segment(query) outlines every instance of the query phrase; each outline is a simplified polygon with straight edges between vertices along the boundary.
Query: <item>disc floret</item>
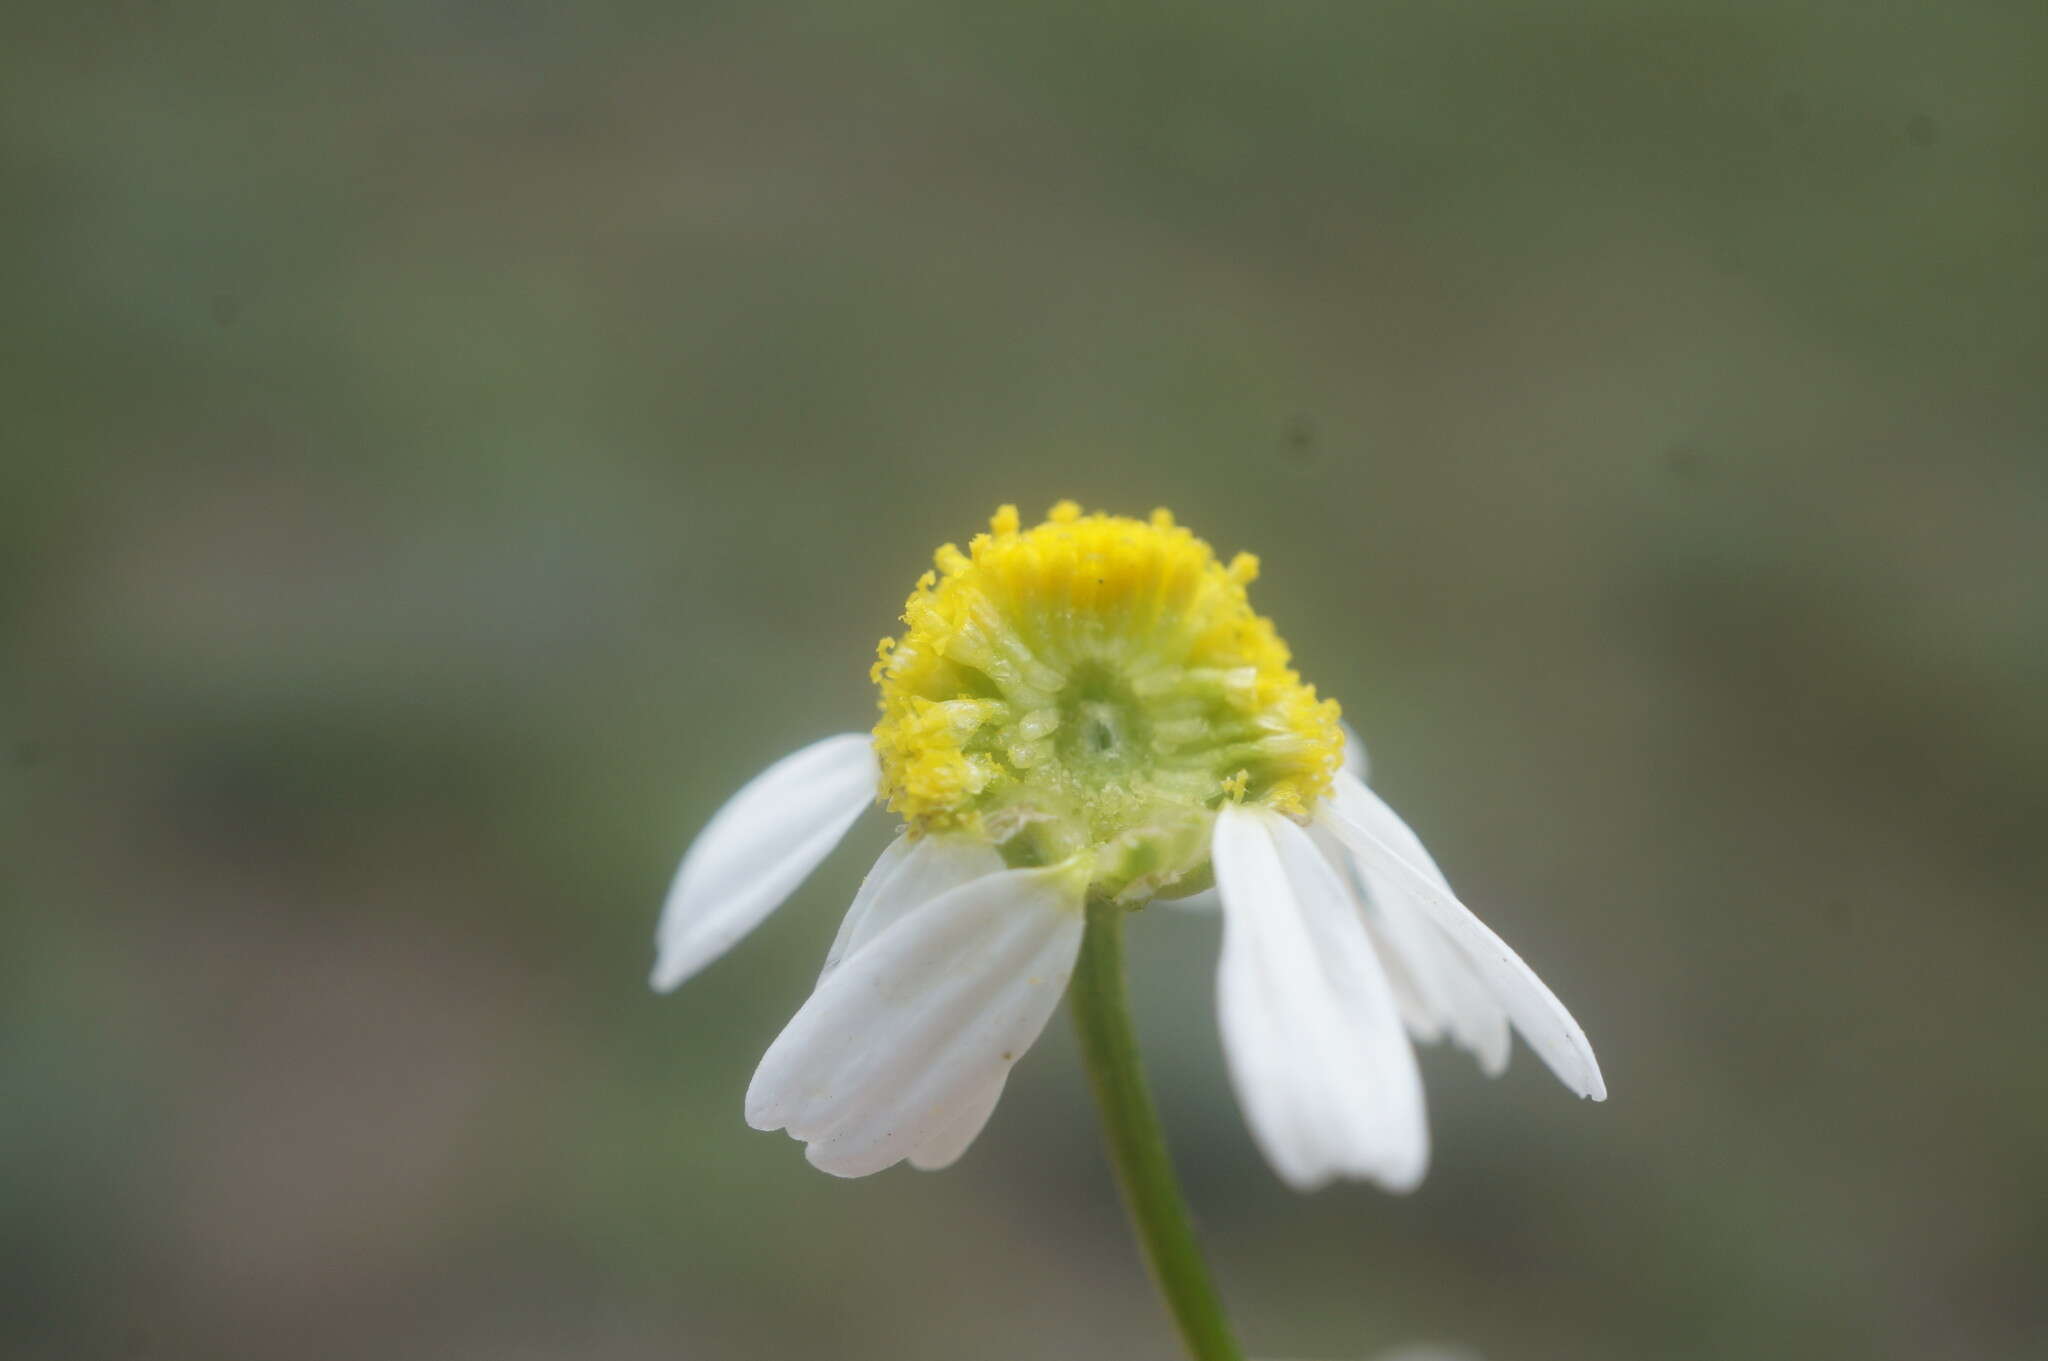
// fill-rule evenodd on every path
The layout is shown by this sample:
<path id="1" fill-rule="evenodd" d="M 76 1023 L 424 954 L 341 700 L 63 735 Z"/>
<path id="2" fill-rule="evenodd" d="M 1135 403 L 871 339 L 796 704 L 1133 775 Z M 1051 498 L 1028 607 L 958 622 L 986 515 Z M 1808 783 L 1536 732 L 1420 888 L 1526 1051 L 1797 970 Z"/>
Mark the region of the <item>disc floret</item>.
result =
<path id="1" fill-rule="evenodd" d="M 1015 507 L 1003 506 L 964 552 L 946 544 L 908 599 L 901 638 L 883 640 L 874 670 L 883 714 L 873 733 L 888 804 L 918 832 L 962 830 L 994 843 L 1011 866 L 1085 861 L 1094 893 L 1132 904 L 1206 887 L 1210 830 L 1216 810 L 1229 801 L 1257 804 L 1301 820 L 1327 791 L 1343 755 L 1337 705 L 1300 680 L 1272 623 L 1252 610 L 1245 589 L 1258 573 L 1257 558 L 1241 553 L 1226 564 L 1163 509 L 1144 520 L 1082 511 L 1062 501 L 1042 524 L 1023 530 Z"/>

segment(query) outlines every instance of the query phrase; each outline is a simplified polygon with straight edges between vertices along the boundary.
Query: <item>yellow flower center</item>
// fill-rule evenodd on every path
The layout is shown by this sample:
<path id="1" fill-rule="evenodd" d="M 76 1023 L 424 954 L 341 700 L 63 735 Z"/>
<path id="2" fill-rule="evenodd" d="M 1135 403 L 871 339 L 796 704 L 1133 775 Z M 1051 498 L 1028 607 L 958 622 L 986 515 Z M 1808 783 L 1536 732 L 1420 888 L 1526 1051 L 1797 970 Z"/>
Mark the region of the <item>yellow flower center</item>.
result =
<path id="1" fill-rule="evenodd" d="M 1064 501 L 1038 526 L 1021 530 L 1015 507 L 1003 506 L 965 552 L 946 544 L 907 602 L 902 637 L 883 640 L 874 670 L 883 716 L 873 732 L 889 805 L 917 831 L 962 829 L 993 841 L 1012 865 L 1047 864 L 1086 856 L 1095 892 L 1131 903 L 1194 891 L 1208 884 L 1208 831 L 1216 809 L 1227 799 L 1260 803 L 1301 818 L 1326 790 L 1343 754 L 1337 707 L 1299 679 L 1271 622 L 1252 611 L 1245 591 L 1259 565 L 1249 553 L 1221 565 L 1208 545 L 1159 509 L 1148 521 L 1091 513 Z"/>

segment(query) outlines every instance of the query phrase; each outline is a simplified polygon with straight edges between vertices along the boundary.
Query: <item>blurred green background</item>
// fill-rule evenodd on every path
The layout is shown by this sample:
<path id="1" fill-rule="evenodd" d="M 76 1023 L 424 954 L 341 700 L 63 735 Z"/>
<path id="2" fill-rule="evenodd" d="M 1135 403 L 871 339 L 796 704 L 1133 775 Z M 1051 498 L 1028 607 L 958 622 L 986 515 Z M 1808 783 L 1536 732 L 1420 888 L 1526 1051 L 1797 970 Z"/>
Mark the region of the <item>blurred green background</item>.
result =
<path id="1" fill-rule="evenodd" d="M 1214 920 L 1155 910 L 1134 929 L 1143 1040 L 1210 1251 L 1256 1352 L 1344 1358 L 1431 1336 L 1507 1361 L 1679 1358 L 2030 1358 L 2048 1354 L 2048 1023 L 2042 891 L 2048 859 L 2048 9 L 2030 3 L 807 5 L 433 3 L 11 4 L 0 44 L 0 401 L 0 892 L 0 1353 L 28 1358 L 1170 1358 L 1174 1350 L 1121 1224 L 1065 1023 L 1022 1066 L 990 1131 L 955 1171 L 834 1182 L 740 1119 L 750 1066 L 801 999 L 884 823 L 877 817 L 757 936 L 673 998 L 645 990 L 654 915 L 679 851 L 726 794 L 778 754 L 870 720 L 867 662 L 934 544 L 972 533 L 999 501 L 1175 511 L 1222 550 L 1263 554 L 1258 600 L 1372 745 L 1376 781 L 1587 1027 L 1615 1096 L 1574 1102 L 1523 1051 L 1497 1084 L 1455 1053 L 1425 1055 L 1438 1159 L 1420 1193 L 1290 1195 L 1259 1162 L 1227 1091 L 1210 1007 Z"/>

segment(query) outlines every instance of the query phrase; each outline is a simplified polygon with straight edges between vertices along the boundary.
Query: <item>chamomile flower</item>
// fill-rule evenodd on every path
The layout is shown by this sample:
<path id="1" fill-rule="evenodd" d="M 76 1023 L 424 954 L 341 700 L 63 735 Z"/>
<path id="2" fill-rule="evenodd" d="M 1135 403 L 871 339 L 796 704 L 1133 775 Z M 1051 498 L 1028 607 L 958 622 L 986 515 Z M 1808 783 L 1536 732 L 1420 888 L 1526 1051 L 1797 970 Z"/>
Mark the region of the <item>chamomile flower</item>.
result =
<path id="1" fill-rule="evenodd" d="M 1005 506 L 966 550 L 942 546 L 873 667 L 882 716 L 872 732 L 830 736 L 775 763 L 724 805 L 685 855 L 659 921 L 654 987 L 669 991 L 726 951 L 790 895 L 871 803 L 882 802 L 904 825 L 861 884 L 812 994 L 765 1054 L 746 1098 L 747 1121 L 803 1140 L 811 1163 L 835 1175 L 863 1176 L 901 1161 L 933 1169 L 957 1160 L 991 1116 L 1011 1067 L 1040 1034 L 1075 968 L 1089 904 L 1126 908 L 1216 891 L 1224 917 L 1216 1000 L 1229 1070 L 1255 1139 L 1281 1177 L 1304 1190 L 1347 1176 L 1405 1191 L 1423 1177 L 1430 1147 L 1413 1041 L 1451 1040 L 1493 1075 L 1505 1068 L 1513 1028 L 1572 1092 L 1600 1100 L 1605 1086 L 1582 1030 L 1518 955 L 1459 901 L 1417 837 L 1365 782 L 1363 754 L 1327 701 L 1292 670 L 1288 648 L 1246 597 L 1259 563 L 1243 553 L 1226 563 L 1163 510 L 1143 522 L 1059 504 L 1034 528 Z"/>

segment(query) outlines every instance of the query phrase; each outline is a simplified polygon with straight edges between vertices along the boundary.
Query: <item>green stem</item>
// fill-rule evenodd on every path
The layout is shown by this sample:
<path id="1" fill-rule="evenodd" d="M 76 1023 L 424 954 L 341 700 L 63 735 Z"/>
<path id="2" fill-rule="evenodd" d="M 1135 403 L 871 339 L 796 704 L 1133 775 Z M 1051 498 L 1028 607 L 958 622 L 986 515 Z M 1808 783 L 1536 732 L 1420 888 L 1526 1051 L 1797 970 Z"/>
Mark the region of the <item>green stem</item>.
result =
<path id="1" fill-rule="evenodd" d="M 1070 988 L 1072 1008 L 1114 1166 L 1134 1228 L 1158 1286 L 1193 1361 L 1244 1361 L 1198 1247 L 1139 1061 L 1127 997 L 1122 938 L 1125 910 L 1113 903 L 1090 902 L 1082 952 Z"/>

